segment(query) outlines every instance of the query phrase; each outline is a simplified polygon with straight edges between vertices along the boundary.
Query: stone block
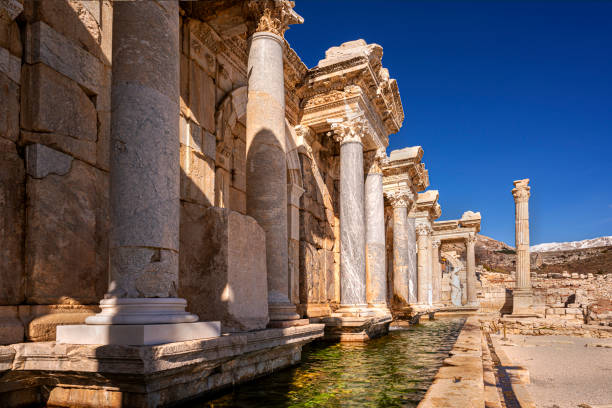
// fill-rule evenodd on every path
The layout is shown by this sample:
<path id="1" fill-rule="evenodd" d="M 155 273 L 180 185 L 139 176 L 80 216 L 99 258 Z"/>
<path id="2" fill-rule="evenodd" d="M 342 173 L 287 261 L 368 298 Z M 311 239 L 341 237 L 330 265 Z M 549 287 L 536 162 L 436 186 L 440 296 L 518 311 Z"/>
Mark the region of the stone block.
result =
<path id="1" fill-rule="evenodd" d="M 25 274 L 24 269 L 24 250 L 23 246 L 25 222 L 25 166 L 23 160 L 17 153 L 15 143 L 6 139 L 0 138 L 0 243 L 0 301 L 0 305 L 7 305 L 18 304 L 23 301 L 24 297 Z"/>
<path id="2" fill-rule="evenodd" d="M 26 269 L 27 282 L 26 295 L 28 302 L 36 304 L 51 304 L 77 301 L 84 304 L 96 303 L 106 290 L 107 282 L 106 275 L 100 271 L 97 240 L 108 233 L 98 217 L 98 211 L 107 205 L 104 197 L 107 174 L 78 160 L 73 160 L 70 171 L 63 176 L 52 174 L 40 179 L 27 176 L 26 191 L 28 206 L 26 214 L 26 236 L 25 243 L 27 264 Z"/>
<path id="3" fill-rule="evenodd" d="M 299 255 L 299 280 L 300 304 L 317 304 L 321 298 L 320 293 L 320 287 L 319 283 L 320 279 L 320 274 L 322 270 L 321 265 L 321 260 L 318 252 L 315 246 L 308 242 L 301 240 L 300 242 Z"/>
<path id="4" fill-rule="evenodd" d="M 0 73 L 0 99 L 2 102 L 0 105 L 0 137 L 13 141 L 17 141 L 20 129 L 19 119 L 20 101 L 20 87 L 6 76 Z"/>
<path id="5" fill-rule="evenodd" d="M 107 171 L 110 171 L 110 148 L 111 126 L 111 116 L 110 112 L 98 112 L 98 126 L 96 146 L 96 164 L 101 168 Z"/>
<path id="6" fill-rule="evenodd" d="M 215 123 L 214 119 L 215 107 L 215 85 L 212 77 L 207 74 L 199 65 L 192 61 L 189 67 L 189 108 L 192 114 L 192 119 L 203 128 L 211 133 L 215 132 Z"/>
<path id="7" fill-rule="evenodd" d="M 242 191 L 246 191 L 246 143 L 236 137 L 233 142 L 233 161 L 232 166 L 233 174 L 232 185 L 237 189 Z"/>
<path id="8" fill-rule="evenodd" d="M 21 124 L 24 129 L 31 131 L 54 133 L 82 140 L 93 142 L 97 141 L 97 115 L 95 107 L 91 100 L 75 82 L 56 72 L 43 64 L 37 64 L 32 66 L 26 65 L 23 70 L 24 75 L 22 89 L 22 104 L 25 108 L 21 112 Z"/>
<path id="9" fill-rule="evenodd" d="M 17 306 L 0 306 L 0 345 L 6 345 L 16 343 L 22 343 L 25 339 L 25 334 L 24 325 L 18 317 L 18 310 Z"/>
<path id="10" fill-rule="evenodd" d="M 194 204 L 183 202 L 181 208 L 180 240 L 181 244 L 180 259 L 179 295 L 187 300 L 189 311 L 198 315 L 201 321 L 220 320 L 222 330 L 231 332 L 261 329 L 265 328 L 268 322 L 267 275 L 266 262 L 265 233 L 253 218 L 228 210 L 214 207 L 207 208 Z"/>
<path id="11" fill-rule="evenodd" d="M 230 209 L 237 212 L 242 214 L 246 214 L 246 193 L 242 191 L 238 190 L 231 186 L 229 190 L 230 194 Z"/>
<path id="12" fill-rule="evenodd" d="M 41 179 L 51 174 L 59 175 L 61 176 L 67 174 L 71 169 L 73 158 L 66 154 L 41 144 L 32 144 L 26 146 L 26 166 L 27 174 L 32 177 L 37 179 Z"/>
<path id="13" fill-rule="evenodd" d="M 9 50 L 0 46 L 0 73 L 5 75 L 16 84 L 20 84 L 21 80 L 21 59 L 15 55 L 11 54 Z"/>
<path id="14" fill-rule="evenodd" d="M 90 52 L 99 54 L 100 50 L 98 45 L 91 45 L 88 51 L 55 30 L 59 27 L 68 27 L 72 24 L 67 24 L 65 15 L 61 15 L 61 21 L 51 27 L 43 21 L 38 21 L 28 25 L 26 32 L 26 46 L 25 59 L 28 64 L 42 63 L 79 84 L 91 94 L 99 94 L 103 73 L 103 63 Z M 67 4 L 67 2 L 53 2 L 31 2 L 42 6 L 37 11 L 46 10 L 49 4 Z"/>
<path id="15" fill-rule="evenodd" d="M 181 199 L 183 200 L 208 206 L 214 205 L 215 189 L 215 174 L 213 162 L 200 153 L 187 146 L 181 144 L 180 151 L 181 172 L 180 195 Z"/>
<path id="16" fill-rule="evenodd" d="M 34 317 L 27 325 L 27 331 L 26 335 L 28 340 L 36 342 L 45 341 L 54 341 L 56 338 L 56 331 L 58 326 L 67 325 L 73 325 L 84 324 L 86 318 L 93 315 L 93 312 L 85 313 L 50 313 Z"/>

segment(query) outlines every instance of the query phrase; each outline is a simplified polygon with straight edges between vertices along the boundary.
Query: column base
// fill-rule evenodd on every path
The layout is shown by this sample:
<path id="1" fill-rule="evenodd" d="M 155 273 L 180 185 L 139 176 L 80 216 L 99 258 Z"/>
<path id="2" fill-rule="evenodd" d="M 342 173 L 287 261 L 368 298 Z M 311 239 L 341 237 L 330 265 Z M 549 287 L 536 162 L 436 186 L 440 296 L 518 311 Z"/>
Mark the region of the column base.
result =
<path id="1" fill-rule="evenodd" d="M 139 325 L 189 323 L 197 322 L 198 316 L 185 311 L 187 303 L 185 299 L 177 298 L 110 298 L 100 300 L 101 312 L 93 316 L 88 317 L 85 321 L 88 325 Z"/>
<path id="2" fill-rule="evenodd" d="M 56 342 L 68 344 L 89 345 L 129 345 L 133 346 L 154 345 L 193 340 L 220 337 L 220 322 L 203 322 L 168 324 L 134 325 L 66 325 L 57 327 Z"/>
<path id="3" fill-rule="evenodd" d="M 310 318 L 327 316 L 331 315 L 331 307 L 327 304 L 316 304 L 309 303 L 305 304 L 301 304 L 297 305 L 297 309 L 299 314 L 306 317 Z"/>
<path id="4" fill-rule="evenodd" d="M 295 305 L 291 303 L 287 302 L 288 303 L 268 303 L 268 311 L 271 324 L 274 321 L 288 321 L 297 320 L 301 317 L 297 314 Z"/>
<path id="5" fill-rule="evenodd" d="M 533 294 L 531 289 L 515 289 L 512 294 L 513 303 L 512 316 L 520 316 L 531 317 L 536 315 L 536 314 L 533 308 Z"/>
<path id="6" fill-rule="evenodd" d="M 377 314 L 375 310 L 371 308 L 364 304 L 365 305 L 340 305 L 340 308 L 335 311 L 335 313 L 332 313 L 332 316 L 347 317 L 372 317 Z"/>

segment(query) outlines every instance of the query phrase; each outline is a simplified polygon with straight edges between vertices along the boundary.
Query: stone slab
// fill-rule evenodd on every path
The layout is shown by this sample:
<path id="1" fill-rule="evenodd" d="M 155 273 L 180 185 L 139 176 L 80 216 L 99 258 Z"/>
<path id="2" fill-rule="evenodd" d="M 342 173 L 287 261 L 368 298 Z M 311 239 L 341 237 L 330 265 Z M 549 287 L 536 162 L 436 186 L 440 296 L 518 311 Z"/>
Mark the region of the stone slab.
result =
<path id="1" fill-rule="evenodd" d="M 320 319 L 325 325 L 325 340 L 345 342 L 364 342 L 387 334 L 389 330 L 389 326 L 392 321 L 391 315 L 386 316 L 366 317 L 343 317 L 333 316 Z"/>
<path id="2" fill-rule="evenodd" d="M 154 345 L 218 337 L 220 333 L 220 322 L 197 322 L 193 323 L 162 324 L 148 325 L 77 325 L 57 326 L 57 343 L 99 345 Z"/>

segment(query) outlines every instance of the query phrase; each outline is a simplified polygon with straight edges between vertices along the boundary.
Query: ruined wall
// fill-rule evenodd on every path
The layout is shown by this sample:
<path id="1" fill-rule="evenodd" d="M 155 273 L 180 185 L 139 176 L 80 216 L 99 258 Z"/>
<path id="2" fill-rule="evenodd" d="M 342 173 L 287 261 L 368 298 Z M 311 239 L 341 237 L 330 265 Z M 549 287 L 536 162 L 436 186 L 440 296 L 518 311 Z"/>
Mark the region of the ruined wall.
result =
<path id="1" fill-rule="evenodd" d="M 299 154 L 302 169 L 304 193 L 301 198 L 300 218 L 299 279 L 300 306 L 299 313 L 311 317 L 324 316 L 330 314 L 330 306 L 334 306 L 340 302 L 339 271 L 339 232 L 339 153 L 338 148 L 327 135 L 315 135 L 322 148 L 309 152 L 303 151 Z"/>
<path id="2" fill-rule="evenodd" d="M 108 186 L 110 122 L 110 88 L 112 33 L 112 9 L 110 1 L 13 1 L 0 10 L 0 88 L 2 97 L 0 124 L 0 203 L 1 209 L 0 240 L 3 244 L 0 266 L 0 305 L 5 305 L 1 313 L 13 324 L 9 340 L 0 335 L 0 343 L 43 338 L 54 333 L 54 325 L 48 321 L 72 322 L 81 320 L 89 305 L 97 304 L 107 286 Z M 38 318 L 49 313 L 55 316 Z M 6 10 L 14 10 L 12 17 Z"/>

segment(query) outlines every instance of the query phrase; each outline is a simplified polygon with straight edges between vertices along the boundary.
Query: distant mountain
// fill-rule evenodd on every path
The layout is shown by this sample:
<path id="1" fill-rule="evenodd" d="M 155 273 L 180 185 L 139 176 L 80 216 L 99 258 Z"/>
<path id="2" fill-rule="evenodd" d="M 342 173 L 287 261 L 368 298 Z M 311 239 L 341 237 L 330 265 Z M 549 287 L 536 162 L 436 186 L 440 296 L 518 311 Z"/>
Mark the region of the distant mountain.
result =
<path id="1" fill-rule="evenodd" d="M 580 241 L 566 242 L 557 243 L 557 242 L 539 244 L 530 247 L 530 252 L 540 252 L 563 251 L 577 249 L 593 248 L 597 247 L 612 246 L 612 236 L 605 236 L 592 239 L 588 239 Z"/>

